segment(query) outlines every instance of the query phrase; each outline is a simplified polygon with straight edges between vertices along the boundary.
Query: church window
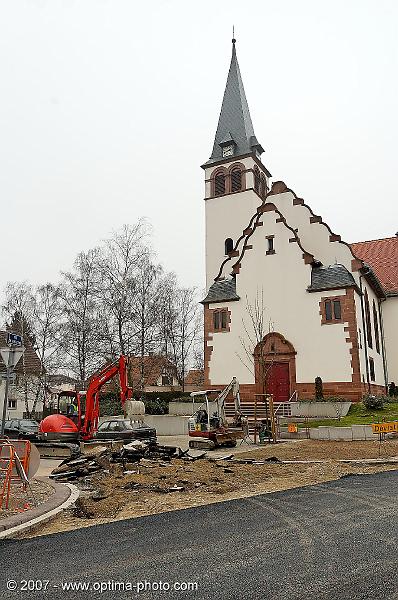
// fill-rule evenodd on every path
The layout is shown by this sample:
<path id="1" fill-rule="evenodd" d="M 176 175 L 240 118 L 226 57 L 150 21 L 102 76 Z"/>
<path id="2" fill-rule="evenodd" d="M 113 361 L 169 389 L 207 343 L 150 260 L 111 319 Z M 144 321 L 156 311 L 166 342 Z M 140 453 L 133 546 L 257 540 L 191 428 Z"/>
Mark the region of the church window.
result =
<path id="1" fill-rule="evenodd" d="M 365 300 L 364 298 L 365 306 L 365 318 L 366 328 L 367 342 L 369 347 L 373 349 L 372 331 L 371 322 L 370 311 L 368 294 L 366 288 L 365 290 Z"/>
<path id="2" fill-rule="evenodd" d="M 219 173 L 215 175 L 214 184 L 214 190 L 215 194 L 213 195 L 217 196 L 225 194 L 226 190 L 226 178 L 224 173 Z"/>
<path id="3" fill-rule="evenodd" d="M 242 172 L 240 168 L 234 168 L 231 173 L 231 191 L 233 192 L 240 191 L 242 188 Z"/>
<path id="4" fill-rule="evenodd" d="M 266 179 L 264 174 L 261 175 L 260 186 L 260 194 L 262 198 L 265 198 L 267 189 L 266 188 Z"/>
<path id="5" fill-rule="evenodd" d="M 369 365 L 370 377 L 371 381 L 375 381 L 375 372 L 374 359 L 370 357 L 369 360 Z"/>
<path id="6" fill-rule="evenodd" d="M 227 238 L 225 241 L 225 255 L 227 255 L 231 252 L 233 251 L 233 241 L 231 238 Z"/>
<path id="7" fill-rule="evenodd" d="M 266 254 L 268 255 L 275 254 L 274 241 L 274 236 L 267 236 L 267 249 Z"/>
<path id="8" fill-rule="evenodd" d="M 378 316 L 375 302 L 373 299 L 373 315 L 374 327 L 375 339 L 376 350 L 380 355 L 380 344 L 379 325 Z"/>
<path id="9" fill-rule="evenodd" d="M 256 167 L 254 167 L 254 188 L 257 193 L 259 193 L 260 189 L 260 176 L 259 169 Z"/>

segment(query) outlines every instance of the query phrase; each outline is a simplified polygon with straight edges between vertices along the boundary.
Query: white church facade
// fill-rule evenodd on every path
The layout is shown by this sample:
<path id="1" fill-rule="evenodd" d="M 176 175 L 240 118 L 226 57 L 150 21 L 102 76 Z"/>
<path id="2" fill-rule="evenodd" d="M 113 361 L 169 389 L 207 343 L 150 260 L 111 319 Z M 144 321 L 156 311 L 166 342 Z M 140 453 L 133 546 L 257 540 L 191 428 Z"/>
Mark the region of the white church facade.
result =
<path id="1" fill-rule="evenodd" d="M 324 396 L 340 396 L 357 402 L 366 393 L 384 394 L 390 381 L 398 382 L 398 354 L 395 341 L 398 333 L 398 236 L 349 245 L 290 188 L 282 181 L 271 182 L 271 175 L 261 161 L 262 147 L 255 136 L 233 42 L 232 57 L 211 158 L 203 166 L 205 174 L 206 252 L 206 296 L 203 301 L 205 314 L 205 384 L 208 388 L 222 388 L 235 376 L 239 380 L 243 401 L 263 392 L 265 379 L 267 393 L 273 393 L 275 401 L 315 398 L 315 378 L 322 378 Z"/>

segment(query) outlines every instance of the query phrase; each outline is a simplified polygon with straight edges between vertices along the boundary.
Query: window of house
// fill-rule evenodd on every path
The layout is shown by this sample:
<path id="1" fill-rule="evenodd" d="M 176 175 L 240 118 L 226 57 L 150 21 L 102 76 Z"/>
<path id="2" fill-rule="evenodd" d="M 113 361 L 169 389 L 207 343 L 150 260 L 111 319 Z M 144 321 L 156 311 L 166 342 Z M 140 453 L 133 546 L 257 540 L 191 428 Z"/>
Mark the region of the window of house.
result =
<path id="1" fill-rule="evenodd" d="M 215 176 L 215 196 L 221 195 L 225 194 L 226 188 L 226 179 L 225 174 L 221 173 L 220 173 Z"/>
<path id="2" fill-rule="evenodd" d="M 172 385 L 172 381 L 171 377 L 167 374 L 163 374 L 161 379 L 162 381 L 162 386 L 168 386 Z"/>
<path id="3" fill-rule="evenodd" d="M 373 349 L 372 331 L 371 322 L 370 311 L 368 294 L 366 288 L 365 290 L 365 300 L 364 298 L 365 306 L 365 318 L 366 328 L 367 342 L 369 347 Z"/>
<path id="4" fill-rule="evenodd" d="M 17 407 L 17 400 L 15 399 L 8 399 L 8 409 L 16 409 Z"/>
<path id="5" fill-rule="evenodd" d="M 370 357 L 369 360 L 369 365 L 370 377 L 371 381 L 375 381 L 375 374 L 374 359 Z"/>
<path id="6" fill-rule="evenodd" d="M 256 166 L 254 169 L 254 188 L 257 193 L 259 193 L 260 189 L 260 175 L 259 170 Z"/>
<path id="7" fill-rule="evenodd" d="M 225 255 L 227 255 L 231 252 L 233 251 L 233 241 L 231 238 L 227 238 L 225 241 Z"/>
<path id="8" fill-rule="evenodd" d="M 214 330 L 216 331 L 227 330 L 228 323 L 227 310 L 220 310 L 218 311 L 214 311 L 213 316 L 213 320 Z"/>
<path id="9" fill-rule="evenodd" d="M 326 299 L 324 303 L 324 313 L 326 322 L 333 322 L 342 320 L 342 316 L 341 301 L 337 299 L 333 300 Z"/>
<path id="10" fill-rule="evenodd" d="M 375 339 L 376 350 L 380 355 L 380 342 L 379 327 L 378 314 L 375 301 L 373 299 L 373 315 L 374 329 Z"/>
<path id="11" fill-rule="evenodd" d="M 242 188 L 242 172 L 240 168 L 234 168 L 231 173 L 231 191 L 233 192 L 240 191 Z"/>

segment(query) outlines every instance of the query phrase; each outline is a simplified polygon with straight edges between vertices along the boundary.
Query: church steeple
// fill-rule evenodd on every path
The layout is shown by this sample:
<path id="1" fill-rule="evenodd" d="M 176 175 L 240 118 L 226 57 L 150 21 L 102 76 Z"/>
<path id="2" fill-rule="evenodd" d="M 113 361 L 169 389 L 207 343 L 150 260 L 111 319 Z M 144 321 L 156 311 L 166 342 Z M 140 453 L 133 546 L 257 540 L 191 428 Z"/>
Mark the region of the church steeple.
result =
<path id="1" fill-rule="evenodd" d="M 218 124 L 212 153 L 210 158 L 204 166 L 207 166 L 231 156 L 239 157 L 253 152 L 259 158 L 263 150 L 255 135 L 238 63 L 235 45 L 236 41 L 234 37 L 232 40 L 232 56 Z"/>

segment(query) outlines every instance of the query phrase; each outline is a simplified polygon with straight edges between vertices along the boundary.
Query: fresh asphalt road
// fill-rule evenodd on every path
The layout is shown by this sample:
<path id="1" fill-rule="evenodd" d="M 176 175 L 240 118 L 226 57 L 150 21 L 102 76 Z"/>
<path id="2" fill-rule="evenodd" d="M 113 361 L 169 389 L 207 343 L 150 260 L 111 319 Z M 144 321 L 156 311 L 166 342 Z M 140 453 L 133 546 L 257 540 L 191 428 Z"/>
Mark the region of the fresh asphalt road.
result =
<path id="1" fill-rule="evenodd" d="M 33 539 L 0 542 L 0 597 L 9 600 L 16 598 L 79 599 L 83 598 L 126 599 L 130 598 L 271 599 L 398 599 L 397 575 L 398 559 L 398 471 L 362 476 L 353 476 L 330 483 L 114 523 Z M 66 591 L 60 586 L 66 581 L 91 583 L 92 591 Z M 174 589 L 176 585 L 197 581 L 198 591 L 181 592 Z M 47 591 L 28 591 L 29 587 L 41 587 L 37 580 L 44 580 Z M 149 584 L 155 585 L 160 583 L 171 590 L 149 591 Z M 7 591 L 7 579 L 17 583 L 18 591 Z M 138 593 L 137 582 L 148 590 Z M 95 591 L 103 583 L 103 593 Z M 124 581 L 125 591 L 119 588 Z"/>

